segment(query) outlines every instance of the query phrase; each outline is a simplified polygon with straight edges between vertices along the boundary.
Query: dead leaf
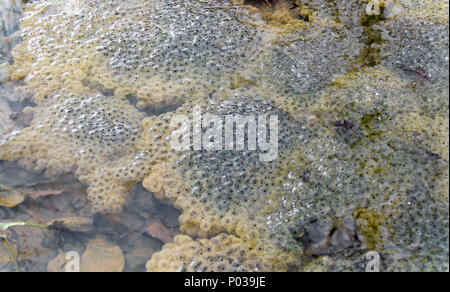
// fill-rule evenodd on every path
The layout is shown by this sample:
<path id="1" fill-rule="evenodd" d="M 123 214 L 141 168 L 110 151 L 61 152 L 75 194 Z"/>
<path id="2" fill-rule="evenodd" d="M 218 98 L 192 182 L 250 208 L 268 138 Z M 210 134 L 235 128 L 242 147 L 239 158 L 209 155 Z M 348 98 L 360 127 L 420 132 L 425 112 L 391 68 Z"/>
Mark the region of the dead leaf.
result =
<path id="1" fill-rule="evenodd" d="M 59 195 L 67 191 L 65 190 L 46 190 L 44 191 L 38 191 L 30 193 L 29 194 L 30 197 L 34 199 L 35 199 L 46 196 L 55 195 Z"/>
<path id="2" fill-rule="evenodd" d="M 105 241 L 101 240 L 91 240 L 88 245 L 81 259 L 81 272 L 122 272 L 125 264 L 125 260 L 121 250 L 119 246 L 113 245 Z"/>
<path id="3" fill-rule="evenodd" d="M 24 201 L 25 197 L 22 194 L 9 192 L 1 192 L 0 195 L 0 206 L 9 207 L 7 208 L 12 208 L 20 204 Z"/>
<path id="4" fill-rule="evenodd" d="M 165 243 L 168 243 L 172 241 L 172 237 L 169 231 L 159 220 L 154 220 L 156 221 L 149 221 L 147 224 L 146 230 L 147 234 L 148 234 L 153 237 L 159 239 Z"/>

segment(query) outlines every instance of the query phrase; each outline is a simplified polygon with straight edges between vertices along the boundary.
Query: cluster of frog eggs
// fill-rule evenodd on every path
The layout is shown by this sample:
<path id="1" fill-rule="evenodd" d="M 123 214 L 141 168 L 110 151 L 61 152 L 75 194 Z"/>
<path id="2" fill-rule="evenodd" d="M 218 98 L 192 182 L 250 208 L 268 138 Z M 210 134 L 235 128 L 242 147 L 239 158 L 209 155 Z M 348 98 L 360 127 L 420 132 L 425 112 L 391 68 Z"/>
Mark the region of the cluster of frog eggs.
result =
<path id="1" fill-rule="evenodd" d="M 351 63 L 359 56 L 362 45 L 360 41 L 361 35 L 361 29 L 343 30 L 339 30 L 329 27 L 322 27 L 318 25 L 312 25 L 308 28 L 294 32 L 290 35 L 273 42 L 270 49 L 265 56 L 262 75 L 267 77 L 267 83 L 277 82 L 280 88 L 284 91 L 295 95 L 304 94 L 321 88 L 331 79 L 333 75 L 344 73 L 351 68 Z"/>
<path id="2" fill-rule="evenodd" d="M 17 29 L 18 23 L 21 16 L 22 9 L 24 4 L 20 2 L 17 3 L 12 1 L 2 1 L 0 4 L 0 64 L 9 59 L 10 52 L 11 48 L 17 43 L 17 39 L 12 35 Z"/>
<path id="3" fill-rule="evenodd" d="M 448 112 L 440 106 L 448 105 L 448 90 L 441 93 L 423 77 L 425 86 L 414 89 L 387 72 L 348 75 L 343 78 L 344 86 L 335 81 L 328 89 L 311 95 L 307 103 L 299 93 L 312 92 L 325 83 L 325 77 L 338 73 L 358 55 L 360 33 L 356 29 L 345 32 L 328 27 L 291 33 L 270 44 L 262 75 L 267 79 L 281 79 L 280 84 L 268 82 L 269 95 L 256 94 L 257 88 L 235 95 L 226 89 L 224 95 L 211 93 L 224 87 L 221 82 L 234 72 L 246 69 L 260 53 L 263 34 L 257 27 L 260 23 L 241 9 L 230 6 L 227 1 L 68 1 L 51 0 L 31 4 L 23 24 L 24 41 L 15 51 L 11 78 L 25 78 L 26 88 L 38 90 L 34 98 L 39 103 L 32 125 L 0 148 L 1 160 L 21 159 L 24 165 L 56 174 L 76 168 L 81 180 L 89 184 L 88 194 L 96 212 L 118 212 L 131 184 L 144 181 L 144 186 L 161 198 L 170 200 L 183 211 L 180 221 L 182 231 L 192 236 L 209 237 L 225 232 L 232 234 L 195 242 L 183 236 L 154 256 L 148 264 L 148 270 L 285 270 L 292 256 L 302 255 L 301 239 L 305 222 L 327 217 L 338 218 L 351 214 L 357 208 L 384 219 L 373 222 L 361 215 L 360 226 L 368 246 L 385 250 L 392 269 L 419 270 L 448 269 L 448 204 L 448 190 L 435 182 L 448 182 L 448 153 L 441 146 L 449 131 L 441 127 L 448 119 Z M 220 115 L 270 114 L 279 116 L 279 153 L 276 161 L 262 162 L 258 152 L 203 151 L 197 152 L 171 152 L 170 140 L 173 130 L 169 124 L 174 115 L 180 114 L 191 117 L 194 105 L 201 105 L 204 112 Z M 162 104 L 191 98 L 176 112 L 145 118 L 124 99 L 84 94 L 92 85 L 114 90 L 117 96 L 133 94 L 144 100 L 144 104 Z M 424 135 L 420 127 L 410 127 L 397 116 L 414 118 L 415 114 L 435 122 L 437 128 Z M 446 55 L 439 43 L 436 57 L 425 58 L 429 72 L 439 65 L 438 73 L 449 69 L 435 61 Z M 398 61 L 387 51 L 404 46 L 398 44 L 409 38 L 393 36 L 384 51 L 390 65 Z M 297 97 L 294 102 L 287 104 L 283 98 L 276 98 L 270 90 Z M 410 43 L 412 57 L 421 57 L 425 49 Z M 76 94 L 44 97 L 62 87 Z M 325 3 L 319 0 L 307 2 L 317 10 Z M 196 95 L 212 97 L 210 101 L 192 101 Z M 446 26 L 438 26 L 433 35 L 440 37 Z M 404 260 L 388 255 L 392 250 L 404 255 Z M 330 50 L 329 42 L 339 45 L 341 51 Z M 416 32 L 412 41 L 427 42 Z M 427 104 L 413 98 L 428 95 Z M 403 33 L 392 25 L 390 29 L 394 35 Z M 430 36 L 430 43 L 446 42 Z M 400 62 L 414 62 L 405 56 L 401 56 Z M 410 63 L 415 75 L 424 75 Z M 400 137 L 396 131 L 406 129 L 406 134 Z M 417 135 L 412 132 L 418 132 L 421 144 L 417 147 Z M 431 256 L 425 264 L 420 258 Z M 325 55 L 317 54 L 317 46 Z M 289 92 L 279 91 L 286 86 Z M 385 82 L 393 77 L 393 84 Z M 434 111 L 420 111 L 425 107 Z"/>
<path id="4" fill-rule="evenodd" d="M 263 25 L 256 15 L 250 16 L 247 10 L 233 6 L 227 1 L 177 1 L 169 0 L 147 1 L 140 0 L 124 1 L 64 1 L 54 0 L 34 3 L 27 7 L 27 13 L 22 25 L 24 42 L 15 51 L 15 63 L 11 70 L 13 79 L 26 78 L 28 87 L 38 91 L 34 98 L 42 97 L 59 87 L 69 88 L 74 92 L 84 91 L 87 86 L 103 88 L 114 91 L 117 96 L 132 94 L 141 99 L 140 106 L 150 105 L 157 106 L 179 102 L 200 95 L 205 95 L 219 87 L 229 86 L 230 76 L 248 67 L 250 63 L 260 55 L 264 34 L 255 25 Z"/>
<path id="5" fill-rule="evenodd" d="M 15 160 L 20 159 L 20 163 L 26 168 L 41 171 L 45 170 L 47 174 L 56 176 L 66 172 L 75 171 L 82 181 L 88 182 L 92 180 L 91 175 L 95 174 L 94 170 L 100 166 L 104 167 L 116 157 L 122 157 L 132 153 L 133 146 L 140 133 L 140 121 L 144 116 L 126 100 L 113 97 L 107 97 L 100 94 L 77 95 L 60 92 L 49 96 L 47 104 L 30 110 L 35 115 L 30 126 L 22 131 L 15 133 L 9 138 L 9 142 L 1 145 L 0 160 Z"/>
<path id="6" fill-rule="evenodd" d="M 447 0 L 434 1 L 426 0 L 397 0 L 398 4 L 403 8 L 402 14 L 404 13 L 409 16 L 413 16 L 419 19 L 426 18 L 436 22 L 448 22 L 449 12 L 449 1 Z"/>
<path id="7" fill-rule="evenodd" d="M 231 235 L 221 234 L 211 239 L 203 239 L 196 241 L 185 235 L 179 235 L 174 238 L 174 243 L 168 244 L 147 263 L 147 271 L 158 272 L 162 271 L 183 272 L 203 272 L 207 271 L 228 272 L 244 272 L 273 271 L 277 271 L 277 266 L 271 259 L 267 258 L 267 254 L 262 254 L 256 250 L 251 248 L 251 245 L 245 242 L 241 239 Z"/>
<path id="8" fill-rule="evenodd" d="M 444 252 L 443 244 L 448 241 L 445 231 L 448 226 L 442 219 L 448 212 L 440 199 L 429 200 L 429 196 L 439 197 L 440 190 L 433 181 L 442 179 L 440 172 L 446 164 L 423 149 L 411 150 L 412 142 L 396 138 L 395 125 L 389 123 L 390 119 L 404 109 L 403 105 L 383 105 L 382 100 L 396 92 L 389 87 L 384 88 L 374 74 L 366 79 L 365 74 L 352 86 L 340 91 L 334 89 L 337 95 L 328 96 L 318 111 L 318 117 L 297 121 L 281 110 L 272 102 L 241 97 L 209 105 L 204 103 L 205 112 L 224 115 L 235 114 L 277 114 L 280 118 L 280 137 L 279 156 L 276 162 L 260 162 L 257 153 L 246 152 L 234 153 L 223 151 L 184 153 L 174 153 L 170 163 L 165 163 L 154 168 L 151 175 L 143 182 L 145 187 L 172 201 L 184 211 L 180 219 L 182 232 L 195 236 L 209 236 L 224 231 L 245 238 L 258 238 L 256 246 L 271 247 L 292 254 L 300 253 L 298 242 L 302 227 L 306 222 L 330 216 L 337 218 L 351 214 L 355 208 L 366 208 L 383 217 L 389 218 L 384 225 L 391 232 L 369 235 L 381 238 L 368 244 L 391 251 L 397 243 L 401 246 L 415 245 L 429 255 L 432 248 L 439 248 Z M 375 91 L 384 93 L 369 107 L 363 99 L 364 106 L 351 105 L 354 91 L 364 96 L 371 81 Z M 148 137 L 158 137 L 163 141 L 171 132 L 169 128 L 154 127 Z M 414 263 L 416 269 L 420 269 L 419 257 L 412 256 L 407 263 Z M 417 210 L 410 216 L 402 211 L 412 204 Z M 181 107 L 177 113 L 189 115 L 193 112 L 188 108 Z M 442 258 L 436 253 L 435 263 L 443 263 Z M 377 137 L 376 132 L 381 129 L 387 133 Z M 427 246 L 419 239 L 426 234 Z M 383 112 L 387 117 L 378 117 L 377 111 Z M 437 217 L 442 225 L 436 226 Z M 392 236 L 392 232 L 403 236 Z M 349 99 L 339 99 L 338 95 Z"/>

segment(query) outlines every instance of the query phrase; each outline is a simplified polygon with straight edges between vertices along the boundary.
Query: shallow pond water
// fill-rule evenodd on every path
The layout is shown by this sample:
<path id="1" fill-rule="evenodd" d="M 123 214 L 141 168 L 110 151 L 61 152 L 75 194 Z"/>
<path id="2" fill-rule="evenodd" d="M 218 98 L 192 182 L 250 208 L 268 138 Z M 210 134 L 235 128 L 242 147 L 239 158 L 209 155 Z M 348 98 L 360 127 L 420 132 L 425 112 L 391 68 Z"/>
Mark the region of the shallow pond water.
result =
<path id="1" fill-rule="evenodd" d="M 376 268 L 385 271 L 448 271 L 449 216 L 448 197 L 449 161 L 448 149 L 449 49 L 448 0 L 348 1 L 305 0 L 241 1 L 114 0 L 106 1 L 58 0 L 22 1 L 2 0 L 0 7 L 0 271 L 259 271 L 366 271 L 368 264 L 367 256 L 375 254 L 380 261 Z"/>

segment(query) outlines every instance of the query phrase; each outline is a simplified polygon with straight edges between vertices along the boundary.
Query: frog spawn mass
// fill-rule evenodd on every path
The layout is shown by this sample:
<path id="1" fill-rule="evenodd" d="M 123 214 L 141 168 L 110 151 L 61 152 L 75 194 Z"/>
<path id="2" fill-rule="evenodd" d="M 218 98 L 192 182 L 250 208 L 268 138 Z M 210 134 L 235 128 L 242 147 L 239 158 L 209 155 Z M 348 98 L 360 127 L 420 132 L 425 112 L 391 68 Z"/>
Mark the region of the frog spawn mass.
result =
<path id="1" fill-rule="evenodd" d="M 273 41 L 266 42 L 257 17 L 221 1 L 189 1 L 183 4 L 172 1 L 83 1 L 43 1 L 28 6 L 28 15 L 23 22 L 24 43 L 16 48 L 11 79 L 24 79 L 25 89 L 37 91 L 33 100 L 39 104 L 31 127 L 18 134 L 0 149 L 5 160 L 20 159 L 24 165 L 53 174 L 76 169 L 81 180 L 89 184 L 88 195 L 97 211 L 109 212 L 118 211 L 131 185 L 141 182 L 160 199 L 169 201 L 182 210 L 181 231 L 192 237 L 208 238 L 194 241 L 183 235 L 151 258 L 147 266 L 148 270 L 286 270 L 289 265 L 297 268 L 308 261 L 303 252 L 304 229 L 307 222 L 352 217 L 357 220 L 362 239 L 351 252 L 357 255 L 367 247 L 382 252 L 391 270 L 448 270 L 448 149 L 448 81 L 440 74 L 448 70 L 448 66 L 439 62 L 449 53 L 442 49 L 448 24 L 423 22 L 425 26 L 415 28 L 413 23 L 393 20 L 386 23 L 387 28 L 381 54 L 387 57 L 383 65 L 396 70 L 399 76 L 380 67 L 334 78 L 329 77 L 350 67 L 359 50 L 361 33 L 358 28 L 346 30 L 350 22 L 321 22 L 320 17 L 333 18 L 335 11 L 322 8 L 323 0 L 315 8 L 317 24 L 308 29 L 277 35 Z M 191 115 L 194 105 L 201 105 L 205 111 L 222 115 L 235 114 L 277 114 L 280 118 L 279 159 L 262 163 L 257 152 L 228 153 L 224 151 L 181 153 L 171 151 L 169 141 L 173 131 L 169 123 L 175 114 Z M 39 125 L 56 125 L 59 114 L 50 110 L 52 103 L 64 110 L 66 98 L 77 104 L 85 99 L 96 108 L 106 104 L 125 109 L 110 115 L 130 126 L 132 137 L 113 141 L 108 147 L 99 147 L 114 138 L 96 129 L 116 127 L 102 124 L 92 126 L 80 124 L 98 133 L 93 141 L 67 133 L 63 127 Z M 92 86 L 113 90 L 118 98 L 131 93 L 142 100 L 141 105 L 151 104 L 155 106 L 188 100 L 177 112 L 142 119 L 142 115 L 124 100 L 87 94 Z M 235 69 L 249 92 L 234 94 L 224 82 Z M 245 69 L 257 61 L 261 47 L 264 64 L 256 69 L 257 81 L 247 80 Z M 327 265 L 326 261 L 318 261 L 321 270 L 334 269 L 349 262 L 336 255 L 337 265 Z M 362 2 L 357 5 L 338 5 L 342 17 L 364 6 Z M 181 11 L 199 21 L 181 23 L 173 15 L 174 11 Z M 63 87 L 74 93 L 45 100 L 48 93 Z M 189 41 L 189 34 L 206 39 L 201 48 Z M 227 60 L 215 76 L 209 64 Z M 230 44 L 219 50 L 211 39 L 225 43 L 231 33 Z M 233 39 L 241 27 L 253 36 Z M 147 68 L 139 67 L 150 51 L 153 58 Z M 62 150 L 51 149 L 53 133 Z M 329 57 L 335 53 L 327 43 L 341 47 L 335 58 Z M 408 76 L 398 73 L 398 63 L 415 62 L 399 69 Z M 413 32 L 413 38 L 404 37 L 402 27 Z M 251 53 L 239 57 L 242 48 L 251 48 Z M 326 57 L 310 53 L 317 46 Z M 68 115 L 67 124 L 82 117 Z M 419 77 L 426 71 L 439 78 Z M 195 29 L 207 22 L 200 35 Z M 217 27 L 217 14 L 225 21 Z M 78 152 L 81 144 L 90 152 Z M 421 35 L 421 30 L 431 33 L 428 38 Z M 158 21 L 149 20 L 153 11 Z M 167 31 L 175 33 L 167 39 Z M 422 59 L 424 52 L 432 56 Z M 126 80 L 135 80 L 132 87 Z M 174 57 L 166 63 L 165 56 Z"/>
<path id="2" fill-rule="evenodd" d="M 297 0 L 296 5 L 306 7 L 314 12 L 314 17 L 328 21 L 333 21 L 349 27 L 356 26 L 360 26 L 363 18 L 367 17 L 366 12 L 375 16 L 381 16 L 384 18 L 394 18 L 406 16 L 418 19 L 427 19 L 435 22 L 439 22 L 443 23 L 448 22 L 448 16 L 449 0 L 434 1 L 428 0 L 378 0 L 379 9 L 375 6 L 375 1 L 359 0 L 337 0 L 333 1 L 321 0 Z"/>
<path id="3" fill-rule="evenodd" d="M 340 126 L 346 124 L 337 114 L 332 124 L 325 122 L 321 125 L 314 122 L 308 126 L 308 118 L 295 120 L 270 101 L 242 97 L 207 106 L 205 111 L 217 114 L 277 114 L 280 118 L 279 158 L 274 162 L 260 162 L 256 153 L 242 153 L 236 154 L 225 151 L 186 153 L 178 154 L 152 169 L 152 173 L 144 182 L 144 186 L 161 198 L 167 198 L 184 211 L 180 218 L 181 231 L 192 236 L 207 237 L 224 231 L 240 238 L 242 247 L 250 251 L 263 251 L 266 261 L 278 270 L 287 270 L 287 264 L 296 265 L 303 248 L 300 244 L 304 226 L 307 222 L 329 218 L 337 219 L 352 215 L 357 220 L 367 246 L 385 251 L 390 262 L 398 269 L 422 269 L 421 256 L 433 254 L 434 269 L 445 268 L 445 245 L 448 241 L 448 221 L 442 219 L 448 217 L 445 201 L 441 201 L 441 193 L 445 191 L 432 182 L 446 179 L 440 171 L 445 168 L 445 162 L 418 148 L 409 140 L 396 138 L 396 125 L 377 120 L 377 106 L 384 97 L 394 93 L 394 89 L 381 87 L 374 81 L 373 89 L 384 93 L 372 108 L 362 108 L 368 112 L 359 113 L 357 109 L 345 116 L 348 121 L 348 127 Z M 156 255 L 149 263 L 150 270 L 186 269 L 189 262 L 181 262 L 171 256 L 165 258 L 161 267 L 157 263 L 162 257 Z M 396 250 L 402 246 L 407 266 L 400 265 L 397 259 L 389 257 L 389 251 Z M 166 137 L 170 131 L 168 127 L 161 135 L 161 127 L 150 127 L 152 133 L 146 137 Z M 390 110 L 399 112 L 405 108 L 396 104 L 384 109 L 390 121 Z M 374 133 L 378 123 L 383 123 L 384 135 L 377 137 Z M 163 254 L 178 253 L 180 248 L 169 245 Z M 338 102 L 337 96 L 327 96 L 327 102 Z M 319 108 L 334 116 L 325 104 Z M 388 218 L 375 223 L 367 218 Z M 347 92 L 358 90 L 363 94 L 361 89 L 350 87 Z M 181 108 L 178 113 L 191 114 Z M 423 235 L 427 237 L 426 244 L 422 242 Z M 174 259 L 172 263 L 166 263 L 168 258 Z M 368 80 L 377 76 L 375 72 Z M 435 249 L 443 253 L 430 252 Z M 436 224 L 437 217 L 442 225 Z M 156 143 L 150 138 L 150 145 Z"/>
<path id="4" fill-rule="evenodd" d="M 154 168 L 151 174 L 144 182 L 144 186 L 161 197 L 171 200 L 175 205 L 183 210 L 180 220 L 182 231 L 188 235 L 205 237 L 225 231 L 244 237 L 251 233 L 253 237 L 248 239 L 255 249 L 263 249 L 272 246 L 282 240 L 292 240 L 289 231 L 282 226 L 270 225 L 274 228 L 270 231 L 265 222 L 267 214 L 273 214 L 271 203 L 277 204 L 276 188 L 281 181 L 276 181 L 283 170 L 278 167 L 278 161 L 266 162 L 261 162 L 257 151 L 245 151 L 239 152 L 222 150 L 224 151 L 201 151 L 197 153 L 174 152 L 168 160 Z M 297 131 L 302 132 L 301 124 L 290 118 L 269 100 L 263 100 L 246 96 L 238 96 L 221 102 L 203 103 L 204 112 L 220 116 L 231 115 L 239 115 L 243 117 L 261 115 L 275 115 L 280 118 L 279 125 L 282 130 L 279 134 L 280 139 L 284 141 L 279 150 L 284 150 L 294 143 L 297 137 Z M 148 143 L 153 144 L 152 137 L 165 137 L 171 134 L 170 127 L 150 127 L 150 132 L 146 135 L 150 139 Z M 184 106 L 176 113 L 188 116 L 192 114 L 192 109 Z M 293 241 L 288 243 L 294 251 L 297 247 Z"/>
<path id="5" fill-rule="evenodd" d="M 254 250 L 249 249 L 243 241 L 237 237 L 224 234 L 221 234 L 211 239 L 203 239 L 195 242 L 190 236 L 182 235 L 176 236 L 173 243 L 166 245 L 162 251 L 154 256 L 147 264 L 147 270 L 152 271 L 193 272 L 198 271 L 244 272 L 247 271 L 273 271 L 274 267 L 265 257 L 265 255 Z"/>
<path id="6" fill-rule="evenodd" d="M 140 106 L 150 105 L 155 106 L 177 103 L 196 96 L 207 94 L 218 87 L 229 86 L 230 80 L 236 72 L 242 71 L 260 54 L 264 33 L 255 27 L 262 24 L 255 15 L 250 15 L 247 10 L 231 6 L 227 1 L 176 1 L 168 0 L 146 1 L 141 0 L 123 1 L 63 1 L 56 0 L 37 2 L 27 6 L 27 13 L 22 23 L 22 32 L 23 42 L 15 51 L 15 63 L 11 69 L 13 79 L 25 78 L 27 84 L 24 89 L 37 91 L 35 99 L 41 98 L 55 89 L 67 88 L 75 92 L 83 92 L 89 87 L 97 87 L 115 92 L 116 97 L 132 94 L 140 99 Z"/>

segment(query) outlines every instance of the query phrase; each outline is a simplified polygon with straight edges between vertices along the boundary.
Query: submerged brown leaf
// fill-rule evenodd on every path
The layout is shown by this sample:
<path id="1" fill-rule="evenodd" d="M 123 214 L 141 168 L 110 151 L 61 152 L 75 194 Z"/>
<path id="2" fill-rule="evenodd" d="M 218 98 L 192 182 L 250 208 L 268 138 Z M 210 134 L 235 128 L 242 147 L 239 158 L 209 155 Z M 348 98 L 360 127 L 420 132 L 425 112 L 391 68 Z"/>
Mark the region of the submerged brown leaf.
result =
<path id="1" fill-rule="evenodd" d="M 38 191 L 30 193 L 29 196 L 34 199 L 40 198 L 41 197 L 55 195 L 59 195 L 67 191 L 65 190 L 46 190 L 42 191 Z"/>
<path id="2" fill-rule="evenodd" d="M 125 260 L 121 250 L 119 246 L 113 245 L 109 243 L 102 240 L 91 240 L 89 244 L 81 259 L 81 272 L 122 272 L 125 264 Z"/>
<path id="3" fill-rule="evenodd" d="M 93 230 L 93 220 L 89 218 L 79 217 L 69 217 L 65 218 L 59 218 L 54 220 L 49 223 L 48 224 L 49 227 L 55 229 L 61 230 L 61 229 L 70 231 L 75 232 L 88 232 Z"/>

